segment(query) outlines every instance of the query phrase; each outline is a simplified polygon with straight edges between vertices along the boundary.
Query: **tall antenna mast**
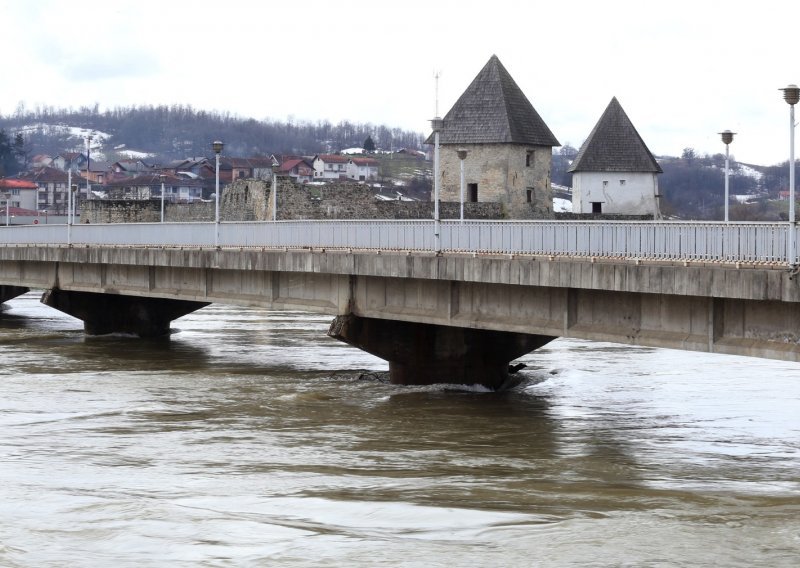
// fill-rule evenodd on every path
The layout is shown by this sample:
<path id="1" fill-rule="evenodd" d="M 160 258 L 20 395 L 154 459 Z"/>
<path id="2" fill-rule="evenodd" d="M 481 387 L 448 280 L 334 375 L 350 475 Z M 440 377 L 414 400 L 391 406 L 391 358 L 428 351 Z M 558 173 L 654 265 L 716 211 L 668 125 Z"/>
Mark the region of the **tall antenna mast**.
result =
<path id="1" fill-rule="evenodd" d="M 441 76 L 441 71 L 437 69 L 434 73 L 435 85 L 435 112 L 434 116 L 439 118 L 439 110 L 438 112 L 439 105 L 439 79 Z"/>

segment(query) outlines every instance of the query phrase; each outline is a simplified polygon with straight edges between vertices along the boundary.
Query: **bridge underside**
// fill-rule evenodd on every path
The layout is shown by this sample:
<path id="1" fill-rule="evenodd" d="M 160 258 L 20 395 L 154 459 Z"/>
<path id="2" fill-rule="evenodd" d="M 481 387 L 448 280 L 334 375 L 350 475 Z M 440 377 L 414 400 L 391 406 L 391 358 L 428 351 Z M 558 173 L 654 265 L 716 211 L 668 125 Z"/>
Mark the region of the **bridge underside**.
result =
<path id="1" fill-rule="evenodd" d="M 365 320 L 342 337 L 393 362 L 397 377 L 403 376 L 401 353 L 423 352 L 424 325 L 502 332 L 543 338 L 566 337 L 637 345 L 800 361 L 800 291 L 784 270 L 634 264 L 474 257 L 302 251 L 107 249 L 46 249 L 0 249 L 0 285 L 59 290 L 58 294 L 76 292 L 137 298 L 140 306 L 148 298 L 179 302 L 163 306 L 170 319 L 212 302 L 310 311 L 334 316 L 352 315 Z M 364 338 L 364 328 L 379 336 L 410 335 L 403 350 L 389 351 Z M 454 342 L 459 333 L 469 349 L 479 349 L 466 331 L 443 331 L 441 342 Z M 527 351 L 531 344 L 510 337 L 511 344 Z M 73 314 L 85 312 L 93 301 L 80 308 L 69 301 Z M 108 308 L 132 314 L 136 301 L 128 306 Z M 96 330 L 115 328 L 102 322 L 86 327 Z M 149 332 L 150 323 L 144 323 L 132 333 Z M 515 358 L 516 347 L 498 359 Z M 163 331 L 167 328 L 162 320 L 153 329 Z M 64 309 L 67 301 L 53 301 Z"/>

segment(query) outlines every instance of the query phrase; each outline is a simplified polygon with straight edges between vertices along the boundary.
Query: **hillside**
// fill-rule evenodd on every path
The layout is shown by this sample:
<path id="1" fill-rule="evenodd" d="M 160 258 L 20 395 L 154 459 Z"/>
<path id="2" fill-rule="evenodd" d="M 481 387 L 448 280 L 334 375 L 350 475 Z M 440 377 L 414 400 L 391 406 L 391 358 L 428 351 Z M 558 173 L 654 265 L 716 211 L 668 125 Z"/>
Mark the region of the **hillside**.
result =
<path id="1" fill-rule="evenodd" d="M 327 121 L 303 122 L 246 119 L 231 115 L 196 110 L 189 106 L 173 105 L 118 108 L 101 112 L 97 108 L 65 109 L 40 108 L 30 111 L 20 110 L 11 116 L 0 116 L 0 128 L 14 136 L 18 133 L 23 135 L 28 156 L 39 154 L 55 155 L 65 151 L 85 152 L 86 136 L 92 133 L 92 159 L 111 160 L 137 153 L 136 157 L 147 155 L 156 162 L 208 154 L 212 140 L 223 140 L 226 144 L 226 153 L 235 156 L 250 156 L 276 154 L 312 155 L 318 153 L 336 152 L 345 148 L 362 146 L 367 136 L 371 136 L 379 149 L 421 148 L 423 133 L 407 131 L 382 125 L 356 124 L 344 121 L 334 125 Z"/>

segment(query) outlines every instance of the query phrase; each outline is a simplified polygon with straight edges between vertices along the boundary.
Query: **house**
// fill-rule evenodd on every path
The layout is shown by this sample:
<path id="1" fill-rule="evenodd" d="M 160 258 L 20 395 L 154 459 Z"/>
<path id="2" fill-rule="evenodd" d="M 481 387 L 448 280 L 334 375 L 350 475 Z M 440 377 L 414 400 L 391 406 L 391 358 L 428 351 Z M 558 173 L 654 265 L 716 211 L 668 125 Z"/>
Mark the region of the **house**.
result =
<path id="1" fill-rule="evenodd" d="M 315 171 L 312 165 L 308 163 L 305 159 L 299 158 L 293 158 L 284 161 L 280 166 L 279 170 L 279 174 L 290 177 L 290 178 L 299 183 L 307 183 L 313 180 Z"/>
<path id="2" fill-rule="evenodd" d="M 243 179 L 271 179 L 272 172 L 273 158 L 265 157 L 237 158 L 229 157 L 231 158 L 221 158 L 220 163 L 220 168 L 221 172 L 230 168 L 230 180 Z"/>
<path id="3" fill-rule="evenodd" d="M 32 210 L 36 210 L 38 201 L 38 185 L 29 180 L 10 178 L 2 178 L 0 181 L 0 198 L 4 203 L 4 207 L 6 200 L 11 208 L 18 208 Z"/>
<path id="4" fill-rule="evenodd" d="M 249 159 L 253 169 L 252 177 L 255 179 L 263 179 L 261 180 L 271 179 L 272 173 L 272 165 L 280 165 L 273 155 L 268 157 L 254 157 Z"/>
<path id="5" fill-rule="evenodd" d="M 314 156 L 312 163 L 314 171 L 314 181 L 335 180 L 342 180 L 347 179 L 347 166 L 350 158 L 346 156 L 327 154 L 322 154 Z"/>
<path id="6" fill-rule="evenodd" d="M 460 201 L 460 164 L 459 151 L 466 151 L 464 162 L 466 189 L 465 201 L 502 203 L 507 215 L 512 218 L 547 217 L 552 215 L 552 191 L 550 183 L 552 148 L 560 144 L 496 55 L 494 54 L 444 117 L 439 135 L 440 151 L 441 199 L 448 201 Z M 435 134 L 431 134 L 426 143 L 435 144 Z"/>
<path id="7" fill-rule="evenodd" d="M 171 203 L 186 203 L 201 200 L 204 184 L 202 180 L 167 174 L 161 175 L 157 173 L 146 173 L 138 176 L 111 181 L 106 186 L 108 199 L 131 200 L 161 199 L 162 182 L 163 183 L 165 200 Z"/>
<path id="8" fill-rule="evenodd" d="M 45 166 L 17 175 L 18 179 L 29 181 L 37 185 L 37 204 L 36 209 L 42 211 L 47 210 L 53 213 L 66 213 L 68 204 L 67 192 L 70 181 L 70 177 L 67 172 L 57 168 Z M 71 177 L 71 183 L 78 186 L 80 192 L 85 198 L 87 180 L 74 173 Z"/>
<path id="9" fill-rule="evenodd" d="M 50 166 L 63 171 L 71 170 L 76 172 L 85 167 L 88 159 L 86 154 L 74 152 L 65 152 L 58 155 L 52 159 Z"/>
<path id="10" fill-rule="evenodd" d="M 347 164 L 347 178 L 350 179 L 360 181 L 370 181 L 377 180 L 378 176 L 379 161 L 373 158 L 350 158 Z"/>
<path id="11" fill-rule="evenodd" d="M 230 167 L 232 180 L 249 178 L 253 178 L 253 168 L 249 161 L 245 158 L 240 158 L 226 157 L 220 159 L 220 169 L 222 170 L 224 165 Z"/>
<path id="12" fill-rule="evenodd" d="M 115 174 L 120 174 L 132 177 L 137 176 L 144 173 L 153 171 L 153 167 L 140 159 L 126 159 L 115 162 L 111 167 L 111 171 Z"/>
<path id="13" fill-rule="evenodd" d="M 108 175 L 111 170 L 111 165 L 107 162 L 93 161 L 88 164 L 88 172 L 85 163 L 80 169 L 80 173 L 84 178 L 88 178 L 93 184 L 103 184 L 107 181 Z"/>
<path id="14" fill-rule="evenodd" d="M 615 97 L 613 98 L 580 149 L 568 171 L 573 173 L 572 183 L 573 191 L 573 212 L 578 213 L 645 215 L 653 214 L 654 218 L 659 218 L 659 196 L 657 175 L 663 171 Z"/>

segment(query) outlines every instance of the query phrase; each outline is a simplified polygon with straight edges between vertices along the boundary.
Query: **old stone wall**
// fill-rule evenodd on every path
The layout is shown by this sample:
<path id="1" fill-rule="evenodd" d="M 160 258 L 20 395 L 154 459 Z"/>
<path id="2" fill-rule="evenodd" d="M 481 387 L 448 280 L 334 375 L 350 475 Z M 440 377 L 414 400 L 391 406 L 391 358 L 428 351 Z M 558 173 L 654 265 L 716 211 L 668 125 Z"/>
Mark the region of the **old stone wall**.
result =
<path id="1" fill-rule="evenodd" d="M 165 220 L 168 222 L 210 222 L 215 220 L 215 202 L 195 202 L 193 203 L 186 203 L 166 204 L 165 211 Z"/>
<path id="2" fill-rule="evenodd" d="M 337 183 L 322 185 L 300 185 L 286 178 L 279 178 L 277 198 L 277 220 L 304 219 L 432 219 L 435 205 L 431 202 L 379 201 L 370 187 L 364 184 L 348 183 Z M 272 218 L 271 183 L 257 180 L 240 180 L 228 187 L 223 195 L 222 218 L 226 220 L 268 220 Z M 465 219 L 499 219 L 503 217 L 503 208 L 501 203 L 465 203 Z M 459 203 L 444 203 L 440 204 L 440 216 L 444 219 L 459 218 Z"/>
<path id="3" fill-rule="evenodd" d="M 322 186 L 298 184 L 287 178 L 279 178 L 277 197 L 277 220 L 325 219 L 432 219 L 434 214 L 434 202 L 378 201 L 369 185 L 350 183 L 327 184 Z M 220 217 L 222 221 L 260 221 L 272 219 L 271 181 L 247 179 L 234 182 L 221 194 Z M 160 199 L 150 200 L 92 200 L 84 205 L 81 221 L 93 223 L 156 222 L 160 221 Z M 165 220 L 169 222 L 209 222 L 215 219 L 215 203 L 211 201 L 182 204 L 165 204 Z M 504 219 L 504 204 L 497 202 L 465 203 L 465 219 Z M 440 205 L 440 219 L 457 219 L 460 215 L 460 203 L 442 201 Z"/>
<path id="4" fill-rule="evenodd" d="M 220 206 L 222 220 L 230 221 L 252 221 L 265 220 L 271 217 L 269 209 L 270 203 L 271 181 L 255 179 L 244 179 L 235 181 L 222 192 Z"/>
<path id="5" fill-rule="evenodd" d="M 96 199 L 82 203 L 80 223 L 112 223 L 159 222 L 161 217 L 161 203 L 159 199 L 145 200 L 122 200 Z M 207 202 L 194 202 L 196 203 L 177 204 L 165 203 L 165 220 L 169 222 L 190 222 L 213 221 L 215 217 L 215 204 Z"/>
<path id="6" fill-rule="evenodd" d="M 160 222 L 160 200 L 120 200 L 94 199 L 82 201 L 80 223 L 122 223 L 145 222 Z"/>

